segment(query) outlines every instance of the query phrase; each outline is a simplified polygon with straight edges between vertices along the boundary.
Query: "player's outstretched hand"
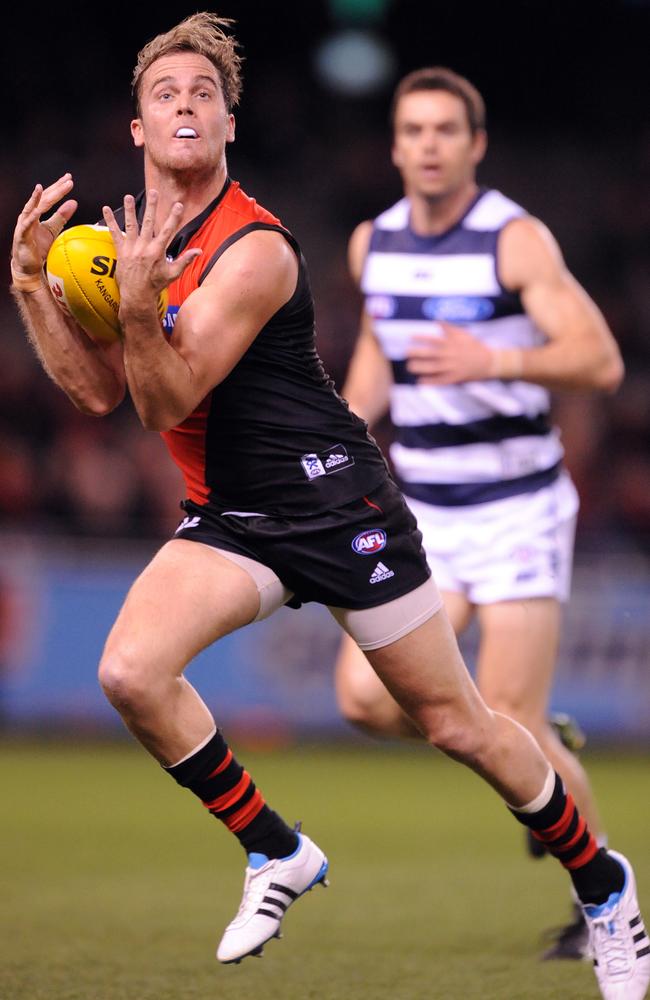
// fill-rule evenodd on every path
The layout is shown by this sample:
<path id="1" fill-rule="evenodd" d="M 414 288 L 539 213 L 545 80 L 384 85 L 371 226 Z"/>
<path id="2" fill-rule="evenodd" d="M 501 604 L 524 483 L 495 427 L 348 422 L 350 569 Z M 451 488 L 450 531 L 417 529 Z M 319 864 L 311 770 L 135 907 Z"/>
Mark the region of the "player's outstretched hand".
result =
<path id="1" fill-rule="evenodd" d="M 18 218 L 13 237 L 11 265 L 13 278 L 27 280 L 39 276 L 52 243 L 76 211 L 77 202 L 69 198 L 47 219 L 41 222 L 41 215 L 47 212 L 73 189 L 72 174 L 66 173 L 47 188 L 37 184 Z"/>
<path id="2" fill-rule="evenodd" d="M 138 225 L 133 195 L 126 195 L 124 199 L 124 233 L 120 228 L 111 209 L 105 205 L 103 209 L 103 217 L 113 237 L 118 262 L 115 275 L 120 291 L 121 309 L 132 309 L 144 303 L 155 301 L 162 290 L 169 286 L 202 251 L 198 248 L 187 250 L 174 260 L 167 258 L 166 248 L 177 230 L 183 213 L 183 205 L 179 202 L 174 203 L 167 217 L 158 232 L 154 232 L 154 224 L 159 198 L 157 191 L 152 190 L 147 193 L 145 210 L 141 226 Z"/>
<path id="3" fill-rule="evenodd" d="M 490 348 L 463 328 L 447 322 L 436 323 L 440 336 L 414 334 L 407 355 L 408 360 L 407 367 L 410 373 L 417 375 L 419 384 L 452 384 L 480 380 L 493 377 L 494 353 Z"/>

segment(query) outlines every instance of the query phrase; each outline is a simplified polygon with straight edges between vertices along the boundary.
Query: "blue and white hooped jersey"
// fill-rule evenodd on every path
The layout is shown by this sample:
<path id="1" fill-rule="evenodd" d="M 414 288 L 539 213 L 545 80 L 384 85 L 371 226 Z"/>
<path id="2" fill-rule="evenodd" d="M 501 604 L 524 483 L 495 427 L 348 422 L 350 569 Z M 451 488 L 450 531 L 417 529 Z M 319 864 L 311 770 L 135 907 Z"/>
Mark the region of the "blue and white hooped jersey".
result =
<path id="1" fill-rule="evenodd" d="M 461 326 L 492 348 L 533 347 L 544 343 L 546 338 L 525 313 L 518 295 L 506 290 L 500 283 L 497 268 L 497 243 L 500 232 L 508 222 L 527 213 L 496 190 L 482 190 L 456 226 L 439 236 L 419 236 L 409 229 L 410 202 L 405 198 L 375 219 L 361 283 L 367 313 L 372 318 L 374 331 L 392 368 L 391 414 L 396 433 L 390 456 L 405 495 L 439 506 L 479 503 L 537 490 L 558 477 L 563 451 L 558 434 L 549 424 L 549 393 L 543 387 L 522 381 L 491 380 L 439 386 L 420 386 L 406 368 L 407 351 L 413 334 L 441 335 L 436 321 L 447 321 Z"/>

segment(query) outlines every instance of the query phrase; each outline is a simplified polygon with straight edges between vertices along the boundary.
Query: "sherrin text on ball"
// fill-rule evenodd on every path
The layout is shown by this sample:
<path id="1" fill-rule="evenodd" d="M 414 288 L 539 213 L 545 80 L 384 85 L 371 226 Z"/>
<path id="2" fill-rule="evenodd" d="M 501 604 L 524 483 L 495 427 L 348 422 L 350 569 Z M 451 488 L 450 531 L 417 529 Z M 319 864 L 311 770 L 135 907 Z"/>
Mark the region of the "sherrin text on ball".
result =
<path id="1" fill-rule="evenodd" d="M 121 333 L 118 315 L 120 301 L 119 288 L 115 277 L 117 257 L 112 236 L 108 228 L 97 225 L 78 225 L 64 230 L 53 242 L 47 257 L 47 278 L 53 296 L 63 311 L 72 316 L 87 333 L 100 340 L 113 341 L 120 338 Z M 167 309 L 167 291 L 163 290 L 159 296 L 158 305 L 159 315 L 162 323 Z"/>

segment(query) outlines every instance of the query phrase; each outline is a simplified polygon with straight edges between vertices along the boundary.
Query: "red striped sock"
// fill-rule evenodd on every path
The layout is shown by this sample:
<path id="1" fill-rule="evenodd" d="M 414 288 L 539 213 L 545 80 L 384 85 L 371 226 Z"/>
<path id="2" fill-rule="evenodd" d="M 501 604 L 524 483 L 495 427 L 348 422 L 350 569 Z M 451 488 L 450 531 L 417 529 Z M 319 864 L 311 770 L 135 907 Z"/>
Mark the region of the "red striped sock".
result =
<path id="1" fill-rule="evenodd" d="M 218 730 L 206 744 L 177 764 L 166 769 L 179 784 L 197 795 L 211 814 L 221 821 L 239 839 L 247 853 L 256 852 L 271 858 L 286 857 L 294 851 L 298 843 L 296 835 L 278 814 L 270 809 L 248 773 L 237 761 Z"/>
<path id="2" fill-rule="evenodd" d="M 547 851 L 556 857 L 566 869 L 575 870 L 583 866 L 593 859 L 599 848 L 584 819 L 579 813 L 570 793 L 565 793 L 563 813 L 557 821 L 541 828 L 531 828 L 532 836 L 546 846 Z"/>
<path id="3" fill-rule="evenodd" d="M 556 857 L 569 872 L 577 893 L 582 902 L 599 904 L 606 901 L 611 893 L 620 891 L 624 883 L 624 874 L 621 867 L 615 859 L 609 856 L 605 849 L 599 847 L 585 820 L 580 814 L 570 793 L 566 792 L 561 777 L 556 774 L 549 800 L 533 811 L 529 809 L 516 809 L 511 807 L 511 811 L 518 821 L 529 828 L 536 839 L 543 843 L 549 853 Z"/>

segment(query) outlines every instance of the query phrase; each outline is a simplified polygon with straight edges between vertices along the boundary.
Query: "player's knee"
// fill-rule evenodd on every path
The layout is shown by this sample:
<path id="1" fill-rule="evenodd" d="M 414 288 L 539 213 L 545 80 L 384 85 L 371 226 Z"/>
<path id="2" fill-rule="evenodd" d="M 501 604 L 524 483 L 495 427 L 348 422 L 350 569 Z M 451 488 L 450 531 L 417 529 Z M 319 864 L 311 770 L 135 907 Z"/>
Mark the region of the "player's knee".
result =
<path id="1" fill-rule="evenodd" d="M 99 666 L 98 675 L 100 685 L 109 702 L 119 711 L 135 711 L 150 698 L 151 688 L 145 670 L 138 664 L 136 656 L 125 648 L 120 649 L 114 648 L 103 655 Z"/>
<path id="2" fill-rule="evenodd" d="M 367 697 L 361 689 L 348 687 L 338 692 L 338 702 L 341 713 L 346 720 L 355 725 L 362 725 L 372 719 L 374 712 L 373 699 Z"/>
<path id="3" fill-rule="evenodd" d="M 471 765 L 480 759 L 488 739 L 484 726 L 461 712 L 454 706 L 447 705 L 427 711 L 418 720 L 419 725 L 430 744 L 452 758 Z"/>
<path id="4" fill-rule="evenodd" d="M 384 735 L 389 734 L 391 721 L 390 717 L 391 713 L 382 712 L 378 705 L 360 701 L 346 701 L 341 707 L 342 713 L 347 722 L 364 732 L 373 735 Z"/>
<path id="5" fill-rule="evenodd" d="M 348 686 L 338 692 L 338 701 L 341 714 L 350 724 L 371 735 L 391 735 L 395 725 L 397 717 L 401 714 L 401 710 L 392 700 L 387 692 L 366 690 L 362 685 Z"/>
<path id="6" fill-rule="evenodd" d="M 490 709 L 515 721 L 537 736 L 540 728 L 544 723 L 544 716 L 535 712 L 526 697 L 505 693 L 495 693 L 490 697 L 485 697 Z"/>

